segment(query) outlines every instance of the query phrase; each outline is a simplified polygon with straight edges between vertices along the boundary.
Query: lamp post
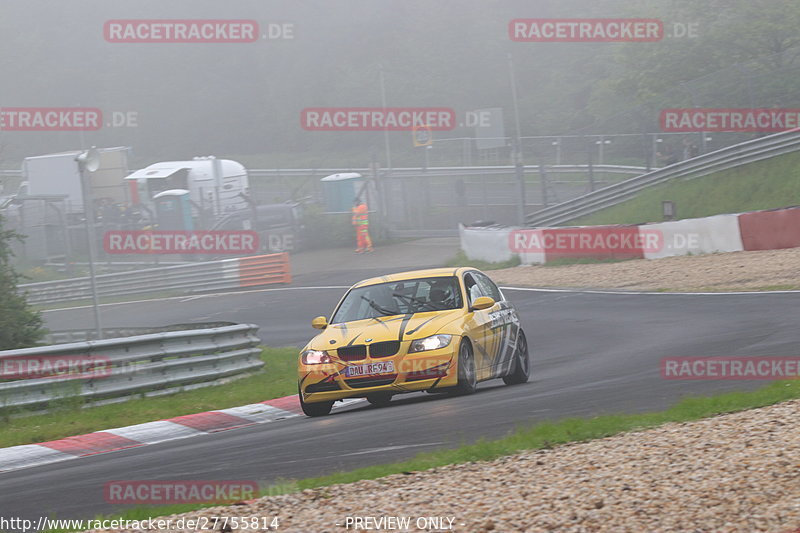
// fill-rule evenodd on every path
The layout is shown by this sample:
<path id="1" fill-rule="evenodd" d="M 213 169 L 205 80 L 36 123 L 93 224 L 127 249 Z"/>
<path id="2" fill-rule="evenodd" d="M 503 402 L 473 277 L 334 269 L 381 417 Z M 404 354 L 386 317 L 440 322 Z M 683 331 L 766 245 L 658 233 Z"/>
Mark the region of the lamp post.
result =
<path id="1" fill-rule="evenodd" d="M 95 172 L 100 166 L 99 152 L 94 146 L 92 148 L 79 154 L 75 158 L 79 168 L 80 175 L 86 227 L 86 232 L 88 243 L 90 282 L 92 296 L 94 317 L 97 339 L 103 338 L 101 321 L 99 311 L 98 295 L 96 283 L 95 267 L 96 247 L 94 206 L 87 172 Z"/>

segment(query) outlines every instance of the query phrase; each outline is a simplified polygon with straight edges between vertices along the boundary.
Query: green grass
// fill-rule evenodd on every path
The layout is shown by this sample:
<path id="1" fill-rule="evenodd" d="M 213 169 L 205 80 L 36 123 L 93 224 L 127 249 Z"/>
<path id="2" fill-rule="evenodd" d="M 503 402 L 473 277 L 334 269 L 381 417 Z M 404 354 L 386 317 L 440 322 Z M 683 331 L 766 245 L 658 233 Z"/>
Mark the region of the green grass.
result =
<path id="1" fill-rule="evenodd" d="M 283 480 L 267 488 L 262 495 L 275 495 L 338 484 L 383 477 L 388 475 L 420 471 L 452 464 L 486 461 L 525 450 L 545 449 L 572 442 L 580 442 L 607 437 L 629 431 L 639 431 L 673 422 L 688 422 L 722 414 L 771 405 L 787 400 L 800 398 L 800 380 L 778 381 L 756 391 L 746 392 L 734 392 L 706 397 L 693 397 L 685 398 L 672 407 L 663 411 L 639 414 L 612 414 L 585 419 L 571 418 L 520 428 L 505 437 L 494 440 L 482 440 L 453 449 L 445 449 L 418 454 L 410 460 L 367 467 L 299 481 Z M 139 507 L 114 516 L 130 520 L 138 520 L 188 511 L 211 506 L 186 504 L 161 507 Z"/>
<path id="2" fill-rule="evenodd" d="M 477 260 L 472 260 L 468 258 L 463 251 L 459 251 L 457 255 L 446 262 L 444 266 L 447 267 L 473 267 L 482 270 L 494 270 L 514 267 L 520 265 L 520 258 L 515 254 L 510 260 L 498 263 L 494 263 Z"/>
<path id="3" fill-rule="evenodd" d="M 662 221 L 662 200 L 674 201 L 679 219 L 702 217 L 714 215 L 783 207 L 800 204 L 800 153 L 791 153 L 692 180 L 676 180 L 644 191 L 631 200 L 570 222 L 577 225 L 630 224 Z"/>
<path id="4" fill-rule="evenodd" d="M 65 399 L 53 412 L 16 417 L 7 412 L 0 414 L 0 447 L 5 447 L 47 441 L 112 428 L 148 422 L 183 415 L 244 405 L 289 395 L 296 393 L 296 372 L 297 350 L 293 348 L 265 348 L 261 356 L 265 363 L 264 368 L 253 375 L 225 384 L 207 387 L 156 397 L 131 399 L 124 402 L 90 407 L 85 407 L 78 402 Z"/>

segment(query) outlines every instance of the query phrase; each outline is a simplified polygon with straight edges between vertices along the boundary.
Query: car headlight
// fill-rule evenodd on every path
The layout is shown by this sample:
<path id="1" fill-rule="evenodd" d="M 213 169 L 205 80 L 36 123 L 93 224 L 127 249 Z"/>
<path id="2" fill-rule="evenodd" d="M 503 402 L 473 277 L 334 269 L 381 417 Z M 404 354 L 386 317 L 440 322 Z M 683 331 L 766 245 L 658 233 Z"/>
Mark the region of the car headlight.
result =
<path id="1" fill-rule="evenodd" d="M 425 338 L 412 341 L 409 349 L 409 353 L 419 352 L 443 348 L 449 345 L 453 336 L 451 335 L 438 334 L 440 335 L 435 335 Z"/>
<path id="2" fill-rule="evenodd" d="M 327 352 L 318 350 L 307 350 L 302 353 L 301 359 L 303 364 L 309 365 L 330 363 L 332 360 L 330 356 Z"/>

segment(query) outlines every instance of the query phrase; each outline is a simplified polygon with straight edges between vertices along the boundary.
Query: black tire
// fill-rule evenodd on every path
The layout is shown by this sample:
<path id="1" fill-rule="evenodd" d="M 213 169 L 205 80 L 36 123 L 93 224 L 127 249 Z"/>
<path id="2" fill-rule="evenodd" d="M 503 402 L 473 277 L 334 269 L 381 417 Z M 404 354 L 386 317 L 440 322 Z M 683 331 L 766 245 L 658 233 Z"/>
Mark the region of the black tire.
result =
<path id="1" fill-rule="evenodd" d="M 332 401 L 309 403 L 304 402 L 301 392 L 299 393 L 300 405 L 305 415 L 312 417 L 326 416 L 331 412 L 334 402 Z"/>
<path id="2" fill-rule="evenodd" d="M 373 393 L 366 396 L 367 401 L 372 405 L 379 407 L 383 407 L 389 405 L 391 401 L 392 397 L 391 393 L 380 392 L 378 393 Z"/>
<path id="3" fill-rule="evenodd" d="M 474 352 L 468 339 L 465 337 L 461 339 L 461 344 L 459 349 L 457 373 L 458 377 L 458 382 L 454 390 L 455 394 L 463 395 L 475 393 L 477 389 L 477 376 L 475 366 Z"/>
<path id="4" fill-rule="evenodd" d="M 529 380 L 530 370 L 530 361 L 527 341 L 524 333 L 521 329 L 518 334 L 517 347 L 514 354 L 514 358 L 512 370 L 508 375 L 503 377 L 503 381 L 508 385 L 522 384 Z"/>

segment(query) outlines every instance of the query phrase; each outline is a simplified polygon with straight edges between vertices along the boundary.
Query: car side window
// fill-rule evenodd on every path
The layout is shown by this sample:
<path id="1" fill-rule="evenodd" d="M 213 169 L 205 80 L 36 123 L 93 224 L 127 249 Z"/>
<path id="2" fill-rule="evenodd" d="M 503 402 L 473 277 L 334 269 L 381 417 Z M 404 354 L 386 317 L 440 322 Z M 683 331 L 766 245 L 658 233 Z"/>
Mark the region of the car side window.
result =
<path id="1" fill-rule="evenodd" d="M 493 281 L 487 276 L 481 273 L 475 273 L 474 276 L 484 295 L 489 296 L 497 302 L 501 301 L 504 299 L 499 289 Z"/>
<path id="2" fill-rule="evenodd" d="M 470 307 L 478 297 L 483 296 L 490 296 L 484 290 L 481 286 L 476 280 L 472 273 L 467 273 L 464 277 L 464 281 Z"/>

